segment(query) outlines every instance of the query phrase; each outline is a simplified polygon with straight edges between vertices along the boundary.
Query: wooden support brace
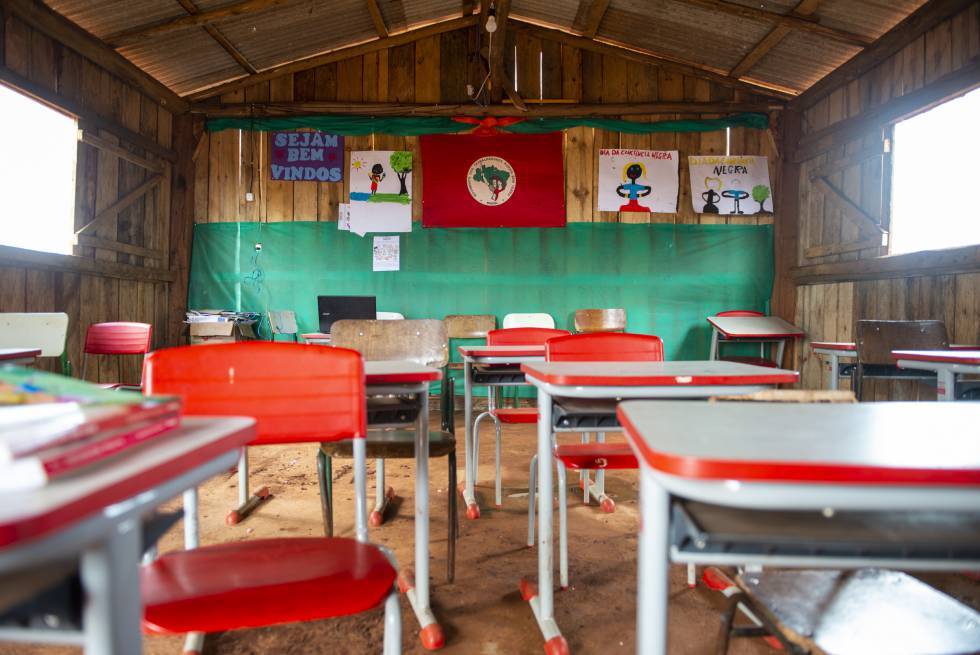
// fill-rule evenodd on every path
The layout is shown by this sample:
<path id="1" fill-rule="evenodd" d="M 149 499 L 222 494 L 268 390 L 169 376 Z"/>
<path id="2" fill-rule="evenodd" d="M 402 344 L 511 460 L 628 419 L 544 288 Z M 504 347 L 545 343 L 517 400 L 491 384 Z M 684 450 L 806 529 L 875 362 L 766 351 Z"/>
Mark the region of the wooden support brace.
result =
<path id="1" fill-rule="evenodd" d="M 805 257 L 809 259 L 840 254 L 881 247 L 883 246 L 883 237 L 852 242 L 817 246 L 807 248 L 804 252 Z"/>
<path id="2" fill-rule="evenodd" d="M 75 231 L 75 235 L 79 235 L 104 221 L 116 216 L 161 183 L 163 176 L 158 173 L 149 178 L 141 184 L 109 206 L 99 212 L 87 223 Z"/>
<path id="3" fill-rule="evenodd" d="M 111 153 L 118 157 L 143 168 L 158 173 L 163 173 L 165 168 L 163 163 L 151 160 L 136 154 L 131 151 L 116 144 L 110 142 L 96 135 L 90 130 L 79 130 L 79 140 L 84 143 L 91 146 Z"/>
<path id="4" fill-rule="evenodd" d="M 834 186 L 826 177 L 817 177 L 813 182 L 814 188 L 823 193 L 826 200 L 832 204 L 841 211 L 843 216 L 857 225 L 859 231 L 867 237 L 872 238 L 876 237 L 880 239 L 882 234 L 888 234 L 878 222 L 852 201 L 841 191 Z"/>

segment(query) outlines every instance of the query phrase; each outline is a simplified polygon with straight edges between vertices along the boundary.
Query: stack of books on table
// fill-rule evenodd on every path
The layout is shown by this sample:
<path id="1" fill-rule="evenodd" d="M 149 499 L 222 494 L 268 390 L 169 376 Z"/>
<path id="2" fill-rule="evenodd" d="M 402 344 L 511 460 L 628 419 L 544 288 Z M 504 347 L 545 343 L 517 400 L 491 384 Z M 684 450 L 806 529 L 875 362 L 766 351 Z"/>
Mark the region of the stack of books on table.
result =
<path id="1" fill-rule="evenodd" d="M 87 383 L 29 369 L 10 368 L 0 371 L 0 492 L 35 489 L 59 478 L 105 463 L 110 459 L 166 433 L 180 424 L 181 402 L 173 398 L 147 398 L 135 393 L 107 391 Z"/>

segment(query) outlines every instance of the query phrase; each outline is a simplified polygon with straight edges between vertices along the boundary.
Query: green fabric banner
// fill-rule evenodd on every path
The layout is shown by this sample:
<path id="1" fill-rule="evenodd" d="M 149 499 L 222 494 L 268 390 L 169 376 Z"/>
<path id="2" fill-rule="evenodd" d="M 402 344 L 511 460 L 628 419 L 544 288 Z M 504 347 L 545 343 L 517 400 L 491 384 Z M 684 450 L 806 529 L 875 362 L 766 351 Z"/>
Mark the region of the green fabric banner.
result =
<path id="1" fill-rule="evenodd" d="M 274 131 L 301 128 L 314 128 L 324 132 L 348 136 L 361 136 L 373 133 L 406 136 L 465 132 L 474 129 L 475 125 L 456 121 L 449 117 L 383 117 L 330 115 L 262 118 L 234 117 L 212 118 L 207 120 L 207 130 L 239 129 L 261 131 Z M 641 134 L 668 132 L 702 132 L 720 130 L 730 127 L 765 129 L 769 126 L 768 115 L 761 113 L 740 113 L 721 118 L 672 120 L 653 122 L 641 122 L 610 118 L 535 118 L 497 128 L 503 132 L 518 133 L 537 133 L 557 131 L 579 126 L 586 126 L 624 133 Z"/>
<path id="2" fill-rule="evenodd" d="M 401 235 L 400 272 L 372 272 L 372 235 L 361 237 L 337 229 L 337 223 L 293 222 L 287 223 L 218 223 L 195 225 L 189 293 L 189 309 L 215 308 L 254 311 L 295 310 L 300 332 L 318 331 L 316 295 L 376 295 L 378 311 L 397 311 L 409 318 L 441 318 L 448 314 L 495 314 L 499 325 L 509 312 L 546 312 L 554 317 L 558 328 L 573 329 L 574 310 L 582 308 L 625 307 L 629 331 L 662 336 L 667 359 L 707 359 L 711 334 L 705 317 L 727 309 L 767 310 L 773 279 L 772 226 L 573 223 L 562 229 L 420 229 Z M 459 361 L 454 342 L 451 349 L 454 361 Z"/>

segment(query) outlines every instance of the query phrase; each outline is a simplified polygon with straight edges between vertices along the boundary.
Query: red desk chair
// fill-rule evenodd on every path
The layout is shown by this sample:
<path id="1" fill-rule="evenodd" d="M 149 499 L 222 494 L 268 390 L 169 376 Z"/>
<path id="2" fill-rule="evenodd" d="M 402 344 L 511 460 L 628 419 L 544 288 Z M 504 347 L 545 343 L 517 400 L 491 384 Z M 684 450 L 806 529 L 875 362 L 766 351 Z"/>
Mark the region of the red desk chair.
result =
<path id="1" fill-rule="evenodd" d="M 719 355 L 719 360 L 738 362 L 753 365 L 776 368 L 780 367 L 778 363 L 764 356 L 766 346 L 763 342 L 760 346 L 760 354 L 758 357 L 750 356 L 741 356 L 737 355 L 722 357 Z M 752 310 L 730 310 L 717 313 L 717 316 L 724 317 L 762 317 L 767 315 L 765 313 Z"/>
<path id="2" fill-rule="evenodd" d="M 188 415 L 248 415 L 256 417 L 257 443 L 326 442 L 353 438 L 355 461 L 356 538 L 286 538 L 243 541 L 169 553 L 145 566 L 141 574 L 145 630 L 165 634 L 221 631 L 350 615 L 385 605 L 384 655 L 400 654 L 400 612 L 395 583 L 397 573 L 387 553 L 367 542 L 365 435 L 367 431 L 363 364 L 359 353 L 341 348 L 312 348 L 301 344 L 255 342 L 167 349 L 152 353 L 146 360 L 144 374 L 147 394 L 180 395 Z M 188 512 L 184 519 L 196 521 L 196 512 Z"/>
<path id="3" fill-rule="evenodd" d="M 567 508 L 567 485 L 566 466 L 583 472 L 582 484 L 586 504 L 594 495 L 605 513 L 615 511 L 614 501 L 604 494 L 604 469 L 638 469 L 638 463 L 627 443 L 605 444 L 605 433 L 598 430 L 606 424 L 616 430 L 621 429 L 615 418 L 615 405 L 598 407 L 593 402 L 568 399 L 562 401 L 556 414 L 556 422 L 562 421 L 562 410 L 565 416 L 586 418 L 580 425 L 595 425 L 591 429 L 554 426 L 552 433 L 553 452 L 558 474 L 559 500 L 560 584 L 563 589 L 568 587 Z M 664 360 L 663 341 L 657 336 L 626 333 L 601 332 L 578 334 L 550 339 L 546 343 L 546 361 L 642 361 L 655 362 Z M 528 542 L 529 548 L 534 546 L 534 522 L 537 455 L 532 459 L 530 468 Z M 582 444 L 557 444 L 556 434 L 556 430 L 585 432 Z M 587 437 L 593 429 L 597 434 L 597 443 L 589 443 Z M 597 470 L 595 483 L 590 480 L 589 470 Z M 601 417 L 602 420 L 590 421 L 587 416 Z"/>
<path id="4" fill-rule="evenodd" d="M 107 322 L 92 324 L 88 327 L 83 350 L 83 357 L 81 373 L 81 379 L 85 379 L 88 355 L 120 355 L 141 354 L 145 356 L 150 350 L 152 328 L 150 324 L 131 322 Z M 102 385 L 107 388 L 118 389 L 140 390 L 140 385 L 127 385 L 123 383 L 111 383 Z"/>
<path id="5" fill-rule="evenodd" d="M 479 449 L 479 425 L 484 418 L 490 418 L 495 424 L 495 505 L 499 508 L 502 504 L 501 448 L 501 432 L 502 424 L 533 424 L 537 422 L 537 408 L 505 408 L 496 406 L 496 395 L 492 387 L 488 396 L 488 411 L 479 414 L 474 422 L 473 435 L 474 457 L 474 485 L 477 481 Z M 531 327 L 520 327 L 490 330 L 487 334 L 487 346 L 541 345 L 551 338 L 570 335 L 568 331 L 559 329 Z M 523 376 L 518 367 L 507 366 L 487 367 L 487 370 L 507 374 L 511 378 L 523 381 Z"/>

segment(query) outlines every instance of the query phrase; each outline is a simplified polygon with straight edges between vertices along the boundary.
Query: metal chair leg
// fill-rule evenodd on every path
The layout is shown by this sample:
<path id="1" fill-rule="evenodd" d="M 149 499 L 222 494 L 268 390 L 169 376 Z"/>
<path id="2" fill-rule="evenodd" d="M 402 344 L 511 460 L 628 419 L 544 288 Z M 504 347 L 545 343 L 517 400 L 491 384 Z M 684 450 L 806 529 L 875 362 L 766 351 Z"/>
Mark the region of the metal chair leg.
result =
<path id="1" fill-rule="evenodd" d="M 536 453 L 531 459 L 530 465 L 529 476 L 528 498 L 529 502 L 528 507 L 528 537 L 527 544 L 529 548 L 533 548 L 535 544 L 535 510 L 537 459 Z"/>
<path id="2" fill-rule="evenodd" d="M 567 515 L 567 471 L 563 462 L 555 458 L 559 488 L 559 577 L 561 589 L 567 589 L 569 585 L 568 564 L 568 538 Z"/>
<path id="3" fill-rule="evenodd" d="M 501 463 L 502 455 L 502 448 L 501 423 L 495 419 L 495 503 L 498 508 L 502 506 L 502 467 Z"/>
<path id="4" fill-rule="evenodd" d="M 320 493 L 322 516 L 325 536 L 329 537 L 333 537 L 332 504 L 331 491 L 332 484 L 331 465 L 331 461 L 322 450 L 318 450 L 316 456 L 317 470 Z"/>
<path id="5" fill-rule="evenodd" d="M 448 455 L 448 472 L 449 478 L 448 497 L 449 512 L 448 521 L 448 547 L 447 570 L 447 580 L 450 584 L 454 581 L 455 569 L 456 542 L 458 530 L 458 520 L 456 499 L 457 495 L 455 492 L 457 482 L 456 457 L 455 448 Z"/>
<path id="6" fill-rule="evenodd" d="M 715 655 L 727 655 L 735 614 L 740 601 L 741 594 L 737 593 L 727 600 L 727 604 L 720 617 L 721 619 L 716 645 Z"/>

